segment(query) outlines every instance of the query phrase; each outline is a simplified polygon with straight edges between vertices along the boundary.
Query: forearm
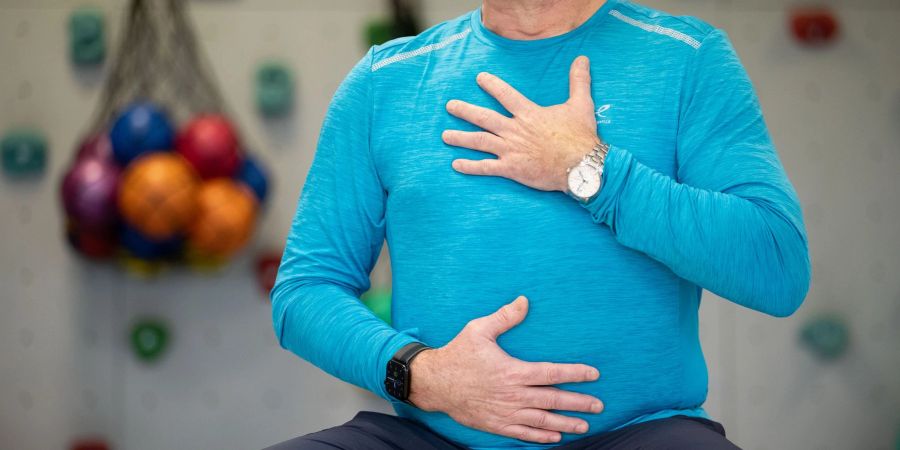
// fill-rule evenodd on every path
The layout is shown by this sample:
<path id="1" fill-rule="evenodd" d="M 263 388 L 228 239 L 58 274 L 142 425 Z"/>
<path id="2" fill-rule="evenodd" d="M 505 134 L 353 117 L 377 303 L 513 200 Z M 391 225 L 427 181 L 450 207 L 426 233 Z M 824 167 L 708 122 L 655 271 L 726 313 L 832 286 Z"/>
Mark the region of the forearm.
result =
<path id="1" fill-rule="evenodd" d="M 765 194 L 757 196 L 718 192 L 689 186 L 638 162 L 629 152 L 614 147 L 607 158 L 602 189 L 597 199 L 587 205 L 595 221 L 609 226 L 621 244 L 645 253 L 663 263 L 678 275 L 714 293 L 744 306 L 775 316 L 788 316 L 801 304 L 808 288 L 810 272 L 805 234 L 785 211 L 800 209 L 791 195 L 773 188 L 746 190 Z"/>
<path id="2" fill-rule="evenodd" d="M 272 291 L 273 315 L 276 335 L 282 346 L 330 374 L 341 379 L 371 391 L 384 398 L 389 399 L 383 384 L 386 364 L 401 347 L 415 339 L 397 331 L 379 319 L 353 295 L 350 290 L 336 284 L 324 282 L 305 282 L 293 280 L 279 283 Z"/>

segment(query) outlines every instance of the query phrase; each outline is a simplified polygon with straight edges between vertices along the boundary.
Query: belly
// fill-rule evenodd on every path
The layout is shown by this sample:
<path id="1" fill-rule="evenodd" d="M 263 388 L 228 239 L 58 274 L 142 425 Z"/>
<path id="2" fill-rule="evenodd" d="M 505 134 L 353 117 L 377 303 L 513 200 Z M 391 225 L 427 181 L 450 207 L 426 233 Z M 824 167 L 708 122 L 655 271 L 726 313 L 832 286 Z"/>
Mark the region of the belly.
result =
<path id="1" fill-rule="evenodd" d="M 494 192 L 494 199 L 485 199 L 483 195 L 443 202 L 440 195 L 423 208 L 440 210 L 440 214 L 423 212 L 407 217 L 396 217 L 388 224 L 393 276 L 393 321 L 398 330 L 418 328 L 419 338 L 429 345 L 440 346 L 451 340 L 469 320 L 486 315 L 520 295 L 530 298 L 530 311 L 524 322 L 500 337 L 498 343 L 511 355 L 522 360 L 589 364 L 601 370 L 599 381 L 561 386 L 601 398 L 607 407 L 598 415 L 575 414 L 588 420 L 592 434 L 610 430 L 648 413 L 702 403 L 705 392 L 685 392 L 685 358 L 702 358 L 696 340 L 696 328 L 686 330 L 685 314 L 696 316 L 696 300 L 686 296 L 682 280 L 652 258 L 619 245 L 608 227 L 596 225 L 578 204 L 561 194 L 551 194 L 503 184 L 507 180 L 484 180 L 498 185 L 480 192 Z M 522 443 L 466 428 L 444 415 L 400 407 L 401 414 L 420 420 L 444 436 L 469 446 L 490 447 L 514 446 Z M 429 217 L 442 217 L 442 221 L 430 221 Z M 453 195 L 467 195 L 463 189 Z"/>

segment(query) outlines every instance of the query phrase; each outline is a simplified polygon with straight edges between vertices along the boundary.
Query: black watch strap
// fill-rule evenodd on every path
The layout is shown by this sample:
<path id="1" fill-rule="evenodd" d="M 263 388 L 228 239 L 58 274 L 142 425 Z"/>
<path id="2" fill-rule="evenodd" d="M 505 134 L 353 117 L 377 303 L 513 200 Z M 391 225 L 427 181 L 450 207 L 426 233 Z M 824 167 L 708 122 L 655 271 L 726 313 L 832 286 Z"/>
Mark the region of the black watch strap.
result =
<path id="1" fill-rule="evenodd" d="M 394 355 L 393 359 L 403 364 L 408 366 L 411 362 L 420 352 L 430 348 L 424 344 L 417 342 L 413 342 L 403 347 Z"/>
<path id="2" fill-rule="evenodd" d="M 396 399 L 404 402 L 410 404 L 409 398 L 411 376 L 410 365 L 412 361 L 418 354 L 427 349 L 431 348 L 419 342 L 413 342 L 402 347 L 392 358 L 388 363 L 386 370 L 385 385 L 387 392 Z"/>

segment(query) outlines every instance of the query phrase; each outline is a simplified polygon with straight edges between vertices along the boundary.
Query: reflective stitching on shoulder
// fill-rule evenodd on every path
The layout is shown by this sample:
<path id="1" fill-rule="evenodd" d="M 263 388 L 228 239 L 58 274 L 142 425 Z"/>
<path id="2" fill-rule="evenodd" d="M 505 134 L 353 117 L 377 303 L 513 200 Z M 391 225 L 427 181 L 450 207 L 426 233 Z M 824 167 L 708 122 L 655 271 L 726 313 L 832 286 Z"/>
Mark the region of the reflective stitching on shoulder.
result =
<path id="1" fill-rule="evenodd" d="M 617 10 L 613 9 L 608 13 L 612 16 L 626 23 L 642 29 L 649 32 L 665 35 L 685 43 L 696 49 L 700 48 L 701 43 L 697 40 L 683 33 L 673 29 L 659 26 L 660 25 L 651 25 L 634 19 L 623 14 Z"/>
<path id="2" fill-rule="evenodd" d="M 456 41 L 462 39 L 468 35 L 471 29 L 466 29 L 465 31 L 452 35 L 444 40 L 436 43 L 430 44 L 415 50 L 399 53 L 393 56 L 387 58 L 372 65 L 371 70 L 373 72 L 391 64 L 441 49 Z"/>

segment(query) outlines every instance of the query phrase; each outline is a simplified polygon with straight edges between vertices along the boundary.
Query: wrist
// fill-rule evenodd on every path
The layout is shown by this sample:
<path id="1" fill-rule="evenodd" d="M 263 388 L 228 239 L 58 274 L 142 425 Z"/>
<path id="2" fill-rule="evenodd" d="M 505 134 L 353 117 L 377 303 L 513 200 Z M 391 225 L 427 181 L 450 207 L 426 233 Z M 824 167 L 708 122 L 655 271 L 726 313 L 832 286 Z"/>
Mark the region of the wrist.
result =
<path id="1" fill-rule="evenodd" d="M 605 160 L 610 147 L 598 138 L 589 152 L 585 154 L 579 162 L 567 170 L 567 183 L 565 193 L 582 203 L 586 204 L 598 194 L 602 184 L 602 177 L 605 164 Z"/>
<path id="2" fill-rule="evenodd" d="M 431 348 L 421 351 L 410 364 L 410 383 L 408 400 L 416 407 L 425 411 L 433 411 L 437 410 L 434 404 L 435 396 L 432 388 L 432 384 L 438 373 L 435 369 L 435 365 L 436 349 Z"/>
<path id="3" fill-rule="evenodd" d="M 582 139 L 580 144 L 573 145 L 567 157 L 563 158 L 564 166 L 558 183 L 558 190 L 564 193 L 570 194 L 568 178 L 570 171 L 577 166 L 587 157 L 593 152 L 594 148 L 604 143 L 599 136 L 595 135 L 588 138 Z"/>

